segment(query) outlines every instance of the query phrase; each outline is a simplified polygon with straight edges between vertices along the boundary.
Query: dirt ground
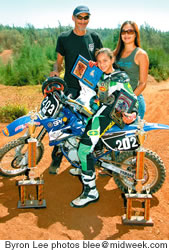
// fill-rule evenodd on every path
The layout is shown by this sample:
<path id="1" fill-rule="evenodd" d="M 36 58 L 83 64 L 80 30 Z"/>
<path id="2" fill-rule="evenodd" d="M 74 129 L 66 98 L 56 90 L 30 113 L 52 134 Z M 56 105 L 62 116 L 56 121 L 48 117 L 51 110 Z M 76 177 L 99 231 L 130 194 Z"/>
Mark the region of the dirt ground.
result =
<path id="1" fill-rule="evenodd" d="M 18 188 L 15 181 L 23 178 L 21 177 L 11 178 L 11 179 L 0 177 L 0 240 L 85 240 L 169 240 L 169 184 L 169 156 L 168 152 L 169 148 L 169 131 L 160 131 L 154 131 L 149 133 L 145 146 L 156 152 L 162 159 L 166 167 L 166 181 L 160 190 L 154 195 L 151 201 L 151 217 L 154 223 L 153 227 L 145 226 L 130 226 L 122 224 L 122 217 L 125 213 L 123 202 L 120 191 L 115 184 L 112 178 L 108 177 L 97 177 L 97 186 L 100 193 L 100 200 L 96 203 L 80 209 L 70 207 L 69 202 L 80 194 L 82 187 L 77 177 L 74 177 L 69 174 L 70 164 L 64 159 L 58 175 L 49 175 L 48 169 L 51 159 L 50 155 L 52 148 L 48 146 L 48 136 L 44 139 L 45 149 L 45 154 L 42 160 L 36 168 L 36 175 L 43 174 L 45 193 L 45 197 L 47 208 L 41 209 L 17 209 L 17 203 L 19 199 Z M 153 122 L 169 124 L 168 114 L 169 116 L 169 81 L 158 83 L 151 77 L 149 76 L 147 88 L 144 92 L 147 108 L 145 120 L 149 122 Z M 0 107 L 12 102 L 24 105 L 30 110 L 38 106 L 42 99 L 40 86 L 28 87 L 7 87 L 0 84 L 0 91 L 1 95 L 0 102 Z M 0 133 L 0 147 L 14 138 L 7 138 Z M 6 125 L 0 122 L 0 130 Z"/>

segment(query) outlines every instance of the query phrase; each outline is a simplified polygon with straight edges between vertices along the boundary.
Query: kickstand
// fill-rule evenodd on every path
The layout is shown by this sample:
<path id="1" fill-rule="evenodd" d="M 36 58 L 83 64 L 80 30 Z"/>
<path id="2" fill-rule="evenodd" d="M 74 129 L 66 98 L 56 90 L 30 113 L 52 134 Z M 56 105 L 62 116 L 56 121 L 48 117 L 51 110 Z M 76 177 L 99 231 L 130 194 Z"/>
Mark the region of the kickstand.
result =
<path id="1" fill-rule="evenodd" d="M 121 193 L 121 196 L 123 200 L 124 208 L 127 208 L 127 200 L 125 194 L 126 193 Z"/>
<path id="2" fill-rule="evenodd" d="M 25 173 L 23 174 L 25 175 L 27 180 L 29 180 L 29 175 L 30 169 L 26 169 Z"/>

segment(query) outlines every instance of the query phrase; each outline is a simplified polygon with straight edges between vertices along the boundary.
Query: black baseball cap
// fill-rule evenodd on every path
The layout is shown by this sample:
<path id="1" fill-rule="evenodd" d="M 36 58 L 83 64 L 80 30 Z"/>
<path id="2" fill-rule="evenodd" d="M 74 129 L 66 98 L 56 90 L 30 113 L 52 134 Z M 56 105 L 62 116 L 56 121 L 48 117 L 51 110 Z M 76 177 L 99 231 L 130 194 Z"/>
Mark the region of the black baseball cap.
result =
<path id="1" fill-rule="evenodd" d="M 76 16 L 80 14 L 81 13 L 88 13 L 90 16 L 90 11 L 88 7 L 86 6 L 80 5 L 82 6 L 78 6 L 74 9 L 73 14 L 73 16 Z"/>

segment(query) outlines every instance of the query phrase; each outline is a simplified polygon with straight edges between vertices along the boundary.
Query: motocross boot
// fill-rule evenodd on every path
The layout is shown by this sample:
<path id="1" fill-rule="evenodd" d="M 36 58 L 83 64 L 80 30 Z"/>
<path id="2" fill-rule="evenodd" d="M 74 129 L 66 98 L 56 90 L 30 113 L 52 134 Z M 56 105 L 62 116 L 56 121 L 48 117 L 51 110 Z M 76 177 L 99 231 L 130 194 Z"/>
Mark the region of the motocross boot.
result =
<path id="1" fill-rule="evenodd" d="M 89 170 L 91 171 L 86 171 L 81 174 L 83 186 L 83 193 L 69 204 L 73 207 L 79 208 L 87 206 L 90 202 L 91 203 L 98 201 L 99 197 L 99 193 L 97 189 L 96 190 L 96 185 L 95 181 L 96 177 L 95 171 L 93 174 L 93 171 Z"/>
<path id="2" fill-rule="evenodd" d="M 57 174 L 60 166 L 61 161 L 63 156 L 62 152 L 60 152 L 58 147 L 56 146 L 55 146 L 52 153 L 52 161 L 49 167 L 49 174 Z"/>

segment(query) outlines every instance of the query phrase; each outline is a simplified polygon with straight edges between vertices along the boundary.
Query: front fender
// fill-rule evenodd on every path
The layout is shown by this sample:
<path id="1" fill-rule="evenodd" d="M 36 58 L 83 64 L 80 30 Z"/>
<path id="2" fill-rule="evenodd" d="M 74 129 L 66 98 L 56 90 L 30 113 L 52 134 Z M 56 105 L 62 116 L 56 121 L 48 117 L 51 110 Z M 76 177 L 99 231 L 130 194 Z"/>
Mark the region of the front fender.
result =
<path id="1" fill-rule="evenodd" d="M 24 116 L 23 116 L 17 119 L 11 123 L 7 125 L 4 129 L 2 129 L 3 134 L 6 136 L 12 136 L 17 134 L 24 130 L 27 126 L 27 124 L 31 121 L 31 117 L 30 115 L 26 115 Z"/>

